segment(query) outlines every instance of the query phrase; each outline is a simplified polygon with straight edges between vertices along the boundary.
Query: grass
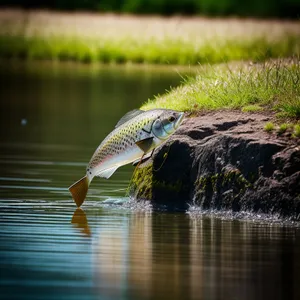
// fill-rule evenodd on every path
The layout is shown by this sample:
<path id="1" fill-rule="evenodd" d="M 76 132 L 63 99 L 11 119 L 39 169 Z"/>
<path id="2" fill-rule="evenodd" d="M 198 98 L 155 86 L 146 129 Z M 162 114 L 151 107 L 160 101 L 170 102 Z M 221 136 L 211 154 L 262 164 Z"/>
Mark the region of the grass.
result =
<path id="1" fill-rule="evenodd" d="M 300 138 L 300 124 L 296 124 L 295 126 L 294 124 L 294 128 L 293 137 L 295 137 Z"/>
<path id="2" fill-rule="evenodd" d="M 157 64 L 195 65 L 199 63 L 221 63 L 236 60 L 244 60 L 263 61 L 270 58 L 285 57 L 293 55 L 300 55 L 300 21 L 291 22 L 225 19 L 183 18 L 175 17 L 171 18 L 122 16 L 87 14 L 63 14 L 51 12 L 31 11 L 25 12 L 13 10 L 2 10 L 0 14 L 0 57 L 7 58 L 12 58 L 58 60 L 70 60 L 88 63 L 93 62 L 100 62 L 123 63 L 127 62 Z"/>
<path id="3" fill-rule="evenodd" d="M 285 133 L 288 129 L 290 127 L 289 124 L 285 123 L 281 124 L 278 130 L 278 133 L 281 134 Z"/>
<path id="4" fill-rule="evenodd" d="M 275 127 L 273 123 L 271 122 L 267 122 L 264 127 L 264 130 L 268 132 L 269 132 L 273 131 Z"/>
<path id="5" fill-rule="evenodd" d="M 96 62 L 125 63 L 123 62 L 158 64 L 187 65 L 195 65 L 199 63 L 217 63 L 226 62 L 234 60 L 249 60 L 262 61 L 270 58 L 285 57 L 300 53 L 300 40 L 291 36 L 287 36 L 276 42 L 269 42 L 263 38 L 254 38 L 250 41 L 242 41 L 238 42 L 227 40 L 228 41 L 215 40 L 213 46 L 211 41 L 195 46 L 192 41 L 185 41 L 180 39 L 172 40 L 167 38 L 163 40 L 137 41 L 129 37 L 119 40 L 99 39 L 71 37 L 65 38 L 61 36 L 54 36 L 43 38 L 36 36 L 25 37 L 20 35 L 13 36 L 0 36 L 0 57 L 7 58 L 43 59 L 50 60 L 71 60 L 85 63 Z M 289 43 L 290 47 L 286 46 Z"/>
<path id="6" fill-rule="evenodd" d="M 255 112 L 262 111 L 263 109 L 262 107 L 256 104 L 249 104 L 251 105 L 247 105 L 241 108 L 242 112 Z"/>
<path id="7" fill-rule="evenodd" d="M 300 118 L 300 63 L 298 59 L 292 60 L 272 60 L 260 64 L 240 63 L 225 64 L 212 66 L 204 65 L 200 66 L 196 78 L 186 78 L 181 86 L 171 90 L 164 95 L 159 95 L 153 99 L 148 100 L 142 107 L 142 109 L 149 109 L 161 107 L 183 111 L 196 112 L 200 110 L 235 109 L 239 109 L 246 111 L 264 110 L 277 112 L 283 117 L 296 119 Z"/>

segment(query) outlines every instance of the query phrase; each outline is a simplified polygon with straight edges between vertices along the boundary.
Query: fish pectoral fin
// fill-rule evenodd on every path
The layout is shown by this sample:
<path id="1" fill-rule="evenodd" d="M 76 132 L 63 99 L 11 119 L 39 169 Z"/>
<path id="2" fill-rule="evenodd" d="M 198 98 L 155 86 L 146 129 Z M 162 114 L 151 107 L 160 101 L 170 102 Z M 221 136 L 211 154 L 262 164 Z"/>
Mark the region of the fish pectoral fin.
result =
<path id="1" fill-rule="evenodd" d="M 151 137 L 141 140 L 137 141 L 136 144 L 144 153 L 146 153 L 150 150 L 153 143 L 153 137 Z"/>
<path id="2" fill-rule="evenodd" d="M 131 164 L 134 166 L 136 166 L 138 163 L 143 164 L 150 159 L 154 151 L 153 149 L 152 151 L 144 155 L 143 157 L 136 160 Z"/>
<path id="3" fill-rule="evenodd" d="M 102 171 L 98 174 L 95 176 L 105 178 L 107 179 L 111 177 L 113 173 L 117 170 L 119 166 L 114 166 L 114 167 L 107 169 L 106 169 Z"/>

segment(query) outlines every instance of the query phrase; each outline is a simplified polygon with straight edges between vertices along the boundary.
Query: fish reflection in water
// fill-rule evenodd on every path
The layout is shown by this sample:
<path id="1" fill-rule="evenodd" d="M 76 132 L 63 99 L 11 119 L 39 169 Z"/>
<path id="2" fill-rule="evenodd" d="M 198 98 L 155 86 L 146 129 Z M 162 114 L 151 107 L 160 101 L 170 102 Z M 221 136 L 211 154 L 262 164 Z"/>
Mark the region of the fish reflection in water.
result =
<path id="1" fill-rule="evenodd" d="M 91 234 L 91 231 L 89 226 L 88 223 L 87 218 L 85 213 L 81 208 L 77 208 L 74 213 L 71 222 L 72 224 L 79 228 L 82 233 L 88 236 L 92 235 Z"/>
<path id="2" fill-rule="evenodd" d="M 211 218 L 191 219 L 188 215 L 178 214 L 162 214 L 147 212 L 138 212 L 130 214 L 127 218 L 116 218 L 105 226 L 101 226 L 93 237 L 92 261 L 96 293 L 105 299 L 225 299 L 267 299 L 299 299 L 299 290 L 296 286 L 300 279 L 299 231 L 278 226 L 263 225 L 249 222 L 227 221 Z M 86 227 L 82 227 L 87 234 Z"/>
<path id="3" fill-rule="evenodd" d="M 121 299 L 123 295 L 132 291 L 136 291 L 143 297 L 151 296 L 152 257 L 151 213 L 136 213 L 128 222 L 120 220 L 116 225 L 109 228 L 100 229 L 93 250 L 93 263 L 95 267 L 95 278 L 98 291 L 101 295 L 105 295 L 109 299 Z"/>

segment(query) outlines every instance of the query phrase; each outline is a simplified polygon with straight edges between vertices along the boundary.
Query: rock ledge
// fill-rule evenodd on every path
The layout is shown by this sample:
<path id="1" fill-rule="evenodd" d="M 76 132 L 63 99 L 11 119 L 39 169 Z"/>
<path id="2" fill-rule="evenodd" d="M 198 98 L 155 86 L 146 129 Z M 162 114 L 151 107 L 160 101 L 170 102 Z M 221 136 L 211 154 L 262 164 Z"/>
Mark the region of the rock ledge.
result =
<path id="1" fill-rule="evenodd" d="M 280 137 L 276 133 L 270 134 L 264 132 L 263 125 L 273 117 L 261 114 L 248 114 L 230 111 L 221 111 L 208 113 L 191 118 L 187 118 L 177 132 L 166 143 L 156 150 L 153 156 L 153 163 L 138 170 L 133 178 L 132 194 L 135 199 L 151 200 L 153 205 L 170 209 L 187 209 L 189 205 L 196 206 L 204 210 L 248 211 L 252 213 L 274 214 L 293 220 L 300 220 L 300 149 L 299 140 L 291 138 L 286 134 Z"/>

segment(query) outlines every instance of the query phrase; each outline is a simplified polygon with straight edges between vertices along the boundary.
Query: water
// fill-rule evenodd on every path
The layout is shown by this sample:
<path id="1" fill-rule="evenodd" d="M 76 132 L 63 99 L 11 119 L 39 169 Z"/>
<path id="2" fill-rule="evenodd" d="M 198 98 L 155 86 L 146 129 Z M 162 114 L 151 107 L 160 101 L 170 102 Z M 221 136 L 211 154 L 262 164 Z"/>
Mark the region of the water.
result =
<path id="1" fill-rule="evenodd" d="M 103 201 L 127 201 L 124 197 L 133 168 L 129 166 L 121 168 L 109 180 L 99 179 L 94 180 L 82 210 L 77 210 L 66 187 L 83 175 L 86 164 L 96 147 L 124 113 L 141 105 L 143 101 L 178 84 L 181 79 L 174 70 L 119 67 L 94 67 L 69 65 L 2 63 L 0 71 L 0 110 L 1 124 L 0 139 L 0 299 L 222 299 L 300 299 L 300 229 L 293 227 L 247 221 L 235 221 L 204 217 L 195 219 L 184 213 L 165 213 L 146 210 L 131 211 L 119 205 L 102 205 Z"/>

